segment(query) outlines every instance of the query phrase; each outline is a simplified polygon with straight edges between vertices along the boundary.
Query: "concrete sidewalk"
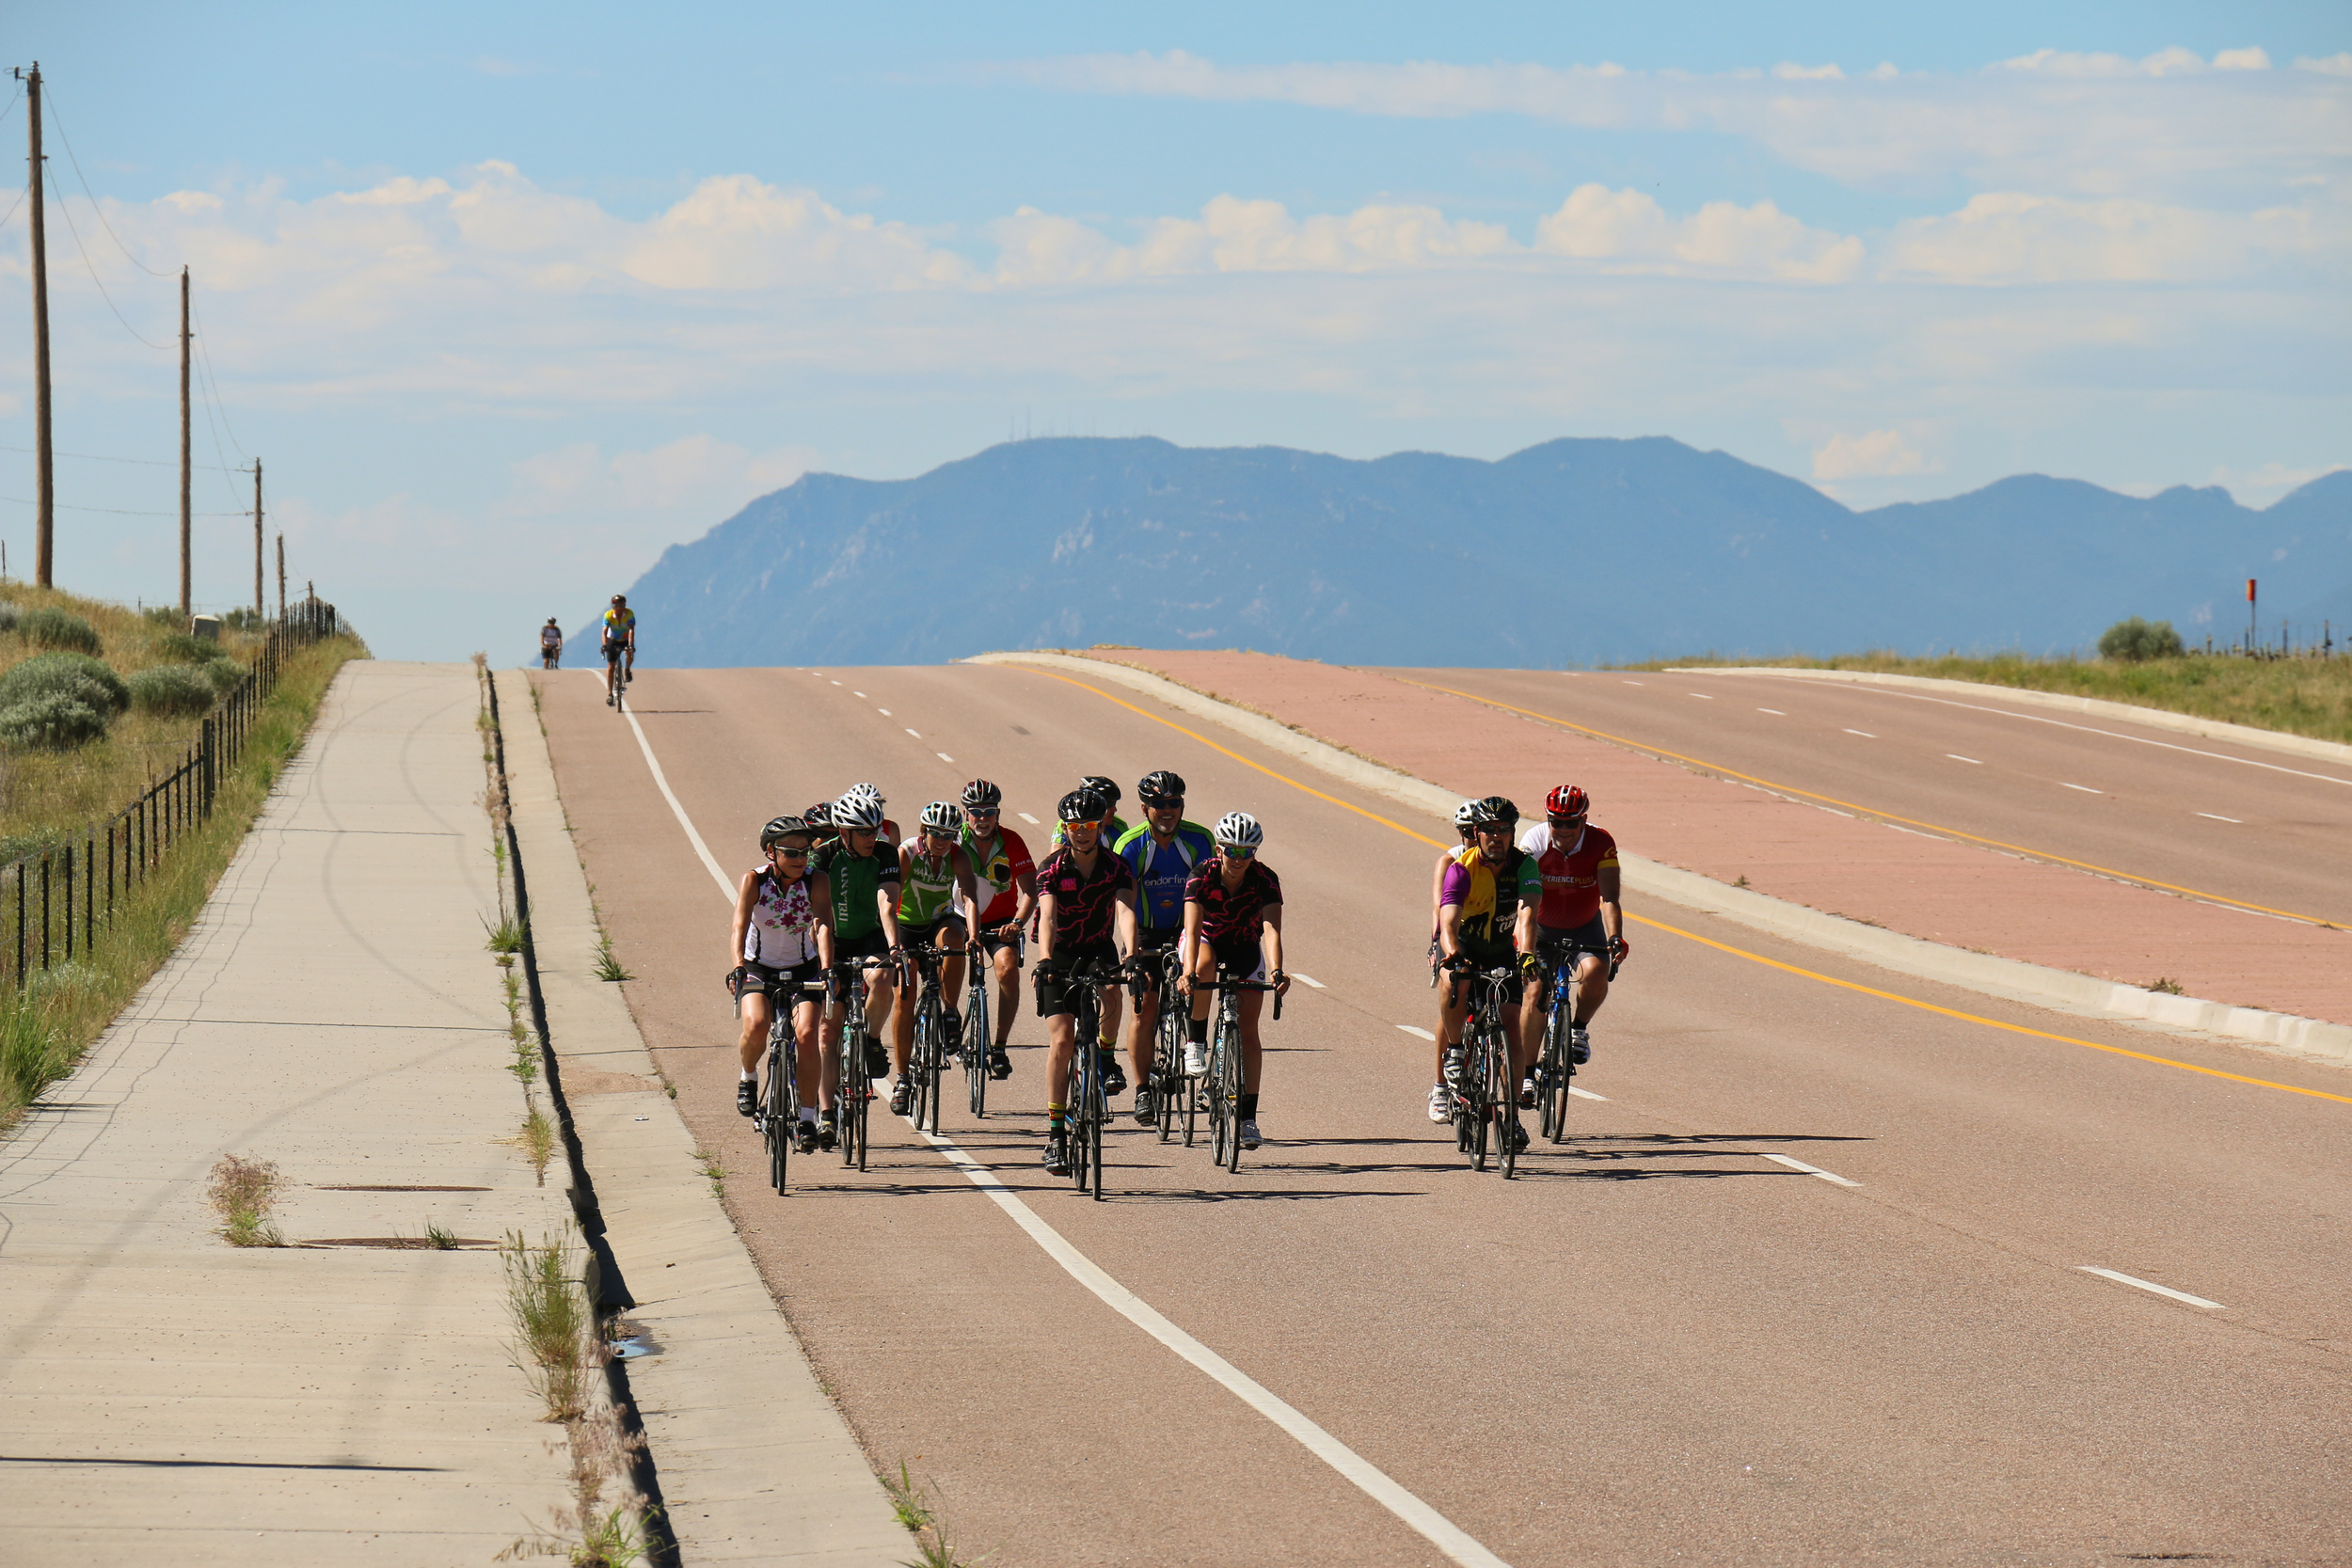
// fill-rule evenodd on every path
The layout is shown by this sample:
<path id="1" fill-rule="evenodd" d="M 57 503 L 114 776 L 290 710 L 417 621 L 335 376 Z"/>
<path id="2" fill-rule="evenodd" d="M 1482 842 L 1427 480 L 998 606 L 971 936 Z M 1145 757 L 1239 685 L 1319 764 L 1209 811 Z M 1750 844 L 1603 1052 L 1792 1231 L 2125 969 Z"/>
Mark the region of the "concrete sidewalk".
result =
<path id="1" fill-rule="evenodd" d="M 465 666 L 353 662 L 335 681 L 310 745 L 291 768 L 180 952 L 0 1152 L 0 1521 L 8 1563 L 483 1563 L 568 1502 L 566 1444 L 511 1360 L 501 1264 L 494 1250 L 390 1250 L 349 1242 L 423 1235 L 429 1223 L 473 1241 L 558 1233 L 571 1219 L 560 1157 L 542 1188 L 513 1139 L 526 1109 L 510 1060 L 498 974 L 483 942 L 497 911 L 473 673 Z M 241 1251 L 222 1243 L 203 1192 L 214 1162 L 230 1152 L 276 1161 L 288 1183 L 276 1217 L 292 1246 Z"/>

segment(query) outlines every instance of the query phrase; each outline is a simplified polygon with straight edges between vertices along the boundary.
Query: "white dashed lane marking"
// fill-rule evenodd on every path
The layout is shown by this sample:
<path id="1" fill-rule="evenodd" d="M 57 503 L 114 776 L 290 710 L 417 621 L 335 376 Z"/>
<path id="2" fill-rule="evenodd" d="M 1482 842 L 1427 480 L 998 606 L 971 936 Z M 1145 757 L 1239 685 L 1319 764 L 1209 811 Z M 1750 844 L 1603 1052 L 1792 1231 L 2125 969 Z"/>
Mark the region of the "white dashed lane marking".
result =
<path id="1" fill-rule="evenodd" d="M 918 732 L 910 727 L 904 732 L 916 738 L 921 738 L 919 732 Z"/>
<path id="2" fill-rule="evenodd" d="M 1424 1040 L 1434 1042 L 1437 1037 L 1431 1032 L 1420 1027 L 1401 1023 L 1394 1026 L 1402 1031 Z"/>
<path id="3" fill-rule="evenodd" d="M 1628 679 L 1621 682 L 1624 684 L 1638 686 L 1642 686 L 1646 683 Z"/>
<path id="4" fill-rule="evenodd" d="M 2194 815 L 2209 819 L 2220 821 L 2236 825 L 2243 825 L 2242 820 L 2202 812 L 2199 812 Z"/>
<path id="5" fill-rule="evenodd" d="M 1786 712 L 1766 707 L 1759 707 L 1755 711 L 1778 716 L 1787 716 Z"/>
<path id="6" fill-rule="evenodd" d="M 1702 693 L 1691 692 L 1687 694 L 1692 696 L 1700 700 L 1715 700 L 1711 695 Z"/>
<path id="7" fill-rule="evenodd" d="M 1316 990 L 1327 989 L 1324 983 L 1301 973 L 1293 971 L 1290 974 L 1292 978 Z"/>
<path id="8" fill-rule="evenodd" d="M 1844 733 L 1867 738 L 1877 738 L 1874 735 L 1868 732 L 1862 732 L 1857 729 L 1846 728 Z"/>
<path id="9" fill-rule="evenodd" d="M 2086 793 L 2100 794 L 2105 793 L 2090 786 L 2084 786 L 2061 781 L 2062 786 L 2074 790 Z"/>
<path id="10" fill-rule="evenodd" d="M 1567 1089 L 1571 1096 L 1599 1101 L 1606 1101 L 1608 1098 L 1588 1090 L 1570 1085 Z"/>
<path id="11" fill-rule="evenodd" d="M 1976 766 L 1984 765 L 1978 759 L 1970 758 L 1955 753 L 1945 753 L 1948 758 Z"/>
<path id="12" fill-rule="evenodd" d="M 2224 1305 L 2143 1279 L 2103 1268 L 2078 1264 L 2077 1269 L 2109 1280 L 2149 1291 L 2197 1307 L 2210 1309 L 2227 1309 Z"/>
<path id="13" fill-rule="evenodd" d="M 1025 823 L 1034 827 L 1041 825 L 1038 819 L 1025 812 L 1015 812 Z"/>
<path id="14" fill-rule="evenodd" d="M 1859 1188 L 1861 1183 L 1779 1153 L 1767 1153 L 1761 1156 L 1767 1160 L 1847 1188 Z"/>
<path id="15" fill-rule="evenodd" d="M 878 707 L 877 712 L 882 716 L 893 716 L 890 710 Z"/>
<path id="16" fill-rule="evenodd" d="M 862 699 L 866 699 L 866 694 L 861 691 L 853 691 L 852 693 Z"/>
<path id="17" fill-rule="evenodd" d="M 934 752 L 943 762 L 953 764 L 956 760 L 951 756 L 943 752 Z"/>

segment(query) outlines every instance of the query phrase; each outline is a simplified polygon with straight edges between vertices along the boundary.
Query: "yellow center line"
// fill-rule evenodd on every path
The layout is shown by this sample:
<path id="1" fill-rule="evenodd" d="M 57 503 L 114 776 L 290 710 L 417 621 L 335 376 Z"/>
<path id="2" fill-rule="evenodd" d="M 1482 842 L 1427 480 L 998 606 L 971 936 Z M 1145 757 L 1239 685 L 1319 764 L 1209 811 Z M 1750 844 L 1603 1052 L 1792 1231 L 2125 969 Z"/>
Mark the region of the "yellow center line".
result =
<path id="1" fill-rule="evenodd" d="M 2352 1098 L 2210 1069 L 2194 1064 L 1998 1021 L 1835 977 L 1733 946 L 1641 915 L 1629 913 L 1626 919 L 1769 968 L 1933 1014 L 2016 1035 L 2062 1043 L 2232 1082 L 2352 1105 Z M 1220 754 L 1313 797 L 1435 847 L 1451 848 L 1445 842 L 1300 782 L 1212 740 L 1198 732 L 1081 681 L 1041 667 L 1020 666 L 1024 670 L 1081 689 L 1149 721 L 1180 733 Z"/>
<path id="2" fill-rule="evenodd" d="M 2154 889 L 2176 893 L 2194 898 L 2335 929 L 2335 921 L 2273 908 L 2206 891 L 2172 884 L 2135 873 L 2082 862 L 2058 854 L 1898 815 L 1751 775 L 1720 765 L 1470 692 L 1391 675 L 1399 683 L 1461 698 L 1614 743 L 1645 753 L 1687 764 L 1780 793 L 1816 800 L 1874 817 L 2102 875 Z"/>

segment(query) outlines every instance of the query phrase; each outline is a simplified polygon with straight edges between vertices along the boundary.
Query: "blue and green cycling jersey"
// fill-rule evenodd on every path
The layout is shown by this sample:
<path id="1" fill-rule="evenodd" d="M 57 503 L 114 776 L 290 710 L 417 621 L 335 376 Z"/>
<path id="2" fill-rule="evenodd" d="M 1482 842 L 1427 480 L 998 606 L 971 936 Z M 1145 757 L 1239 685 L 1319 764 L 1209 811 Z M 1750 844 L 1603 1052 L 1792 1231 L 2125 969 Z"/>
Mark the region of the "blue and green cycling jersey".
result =
<path id="1" fill-rule="evenodd" d="M 1169 845 L 1159 845 L 1147 822 L 1132 827 L 1117 839 L 1112 850 L 1128 864 L 1137 882 L 1136 923 L 1140 929 L 1182 929 L 1185 886 L 1197 864 L 1214 857 L 1216 849 L 1209 831 L 1191 820 L 1182 820 Z"/>

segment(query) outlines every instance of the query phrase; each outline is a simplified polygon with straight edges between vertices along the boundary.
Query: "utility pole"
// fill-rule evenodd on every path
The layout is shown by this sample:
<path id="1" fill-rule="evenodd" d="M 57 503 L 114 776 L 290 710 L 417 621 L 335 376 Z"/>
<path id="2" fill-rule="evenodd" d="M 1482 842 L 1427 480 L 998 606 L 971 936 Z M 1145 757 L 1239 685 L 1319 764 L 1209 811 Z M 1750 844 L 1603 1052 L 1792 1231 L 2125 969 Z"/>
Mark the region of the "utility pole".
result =
<path id="1" fill-rule="evenodd" d="M 36 583 L 42 587 L 53 586 L 54 494 L 50 357 L 43 189 L 41 77 L 37 60 L 28 71 L 20 67 L 15 74 L 26 84 L 28 109 L 29 223 L 34 325 L 37 490 Z"/>
<path id="2" fill-rule="evenodd" d="M 257 454 L 254 463 L 255 614 L 258 620 L 265 617 L 262 483 L 262 464 Z"/>
<path id="3" fill-rule="evenodd" d="M 192 463 L 190 382 L 191 345 L 189 269 L 183 265 L 181 280 L 180 387 L 180 612 L 183 618 L 192 614 Z"/>
<path id="4" fill-rule="evenodd" d="M 277 536 L 276 543 L 278 618 L 283 621 L 286 611 L 286 580 L 283 534 L 281 531 Z"/>

